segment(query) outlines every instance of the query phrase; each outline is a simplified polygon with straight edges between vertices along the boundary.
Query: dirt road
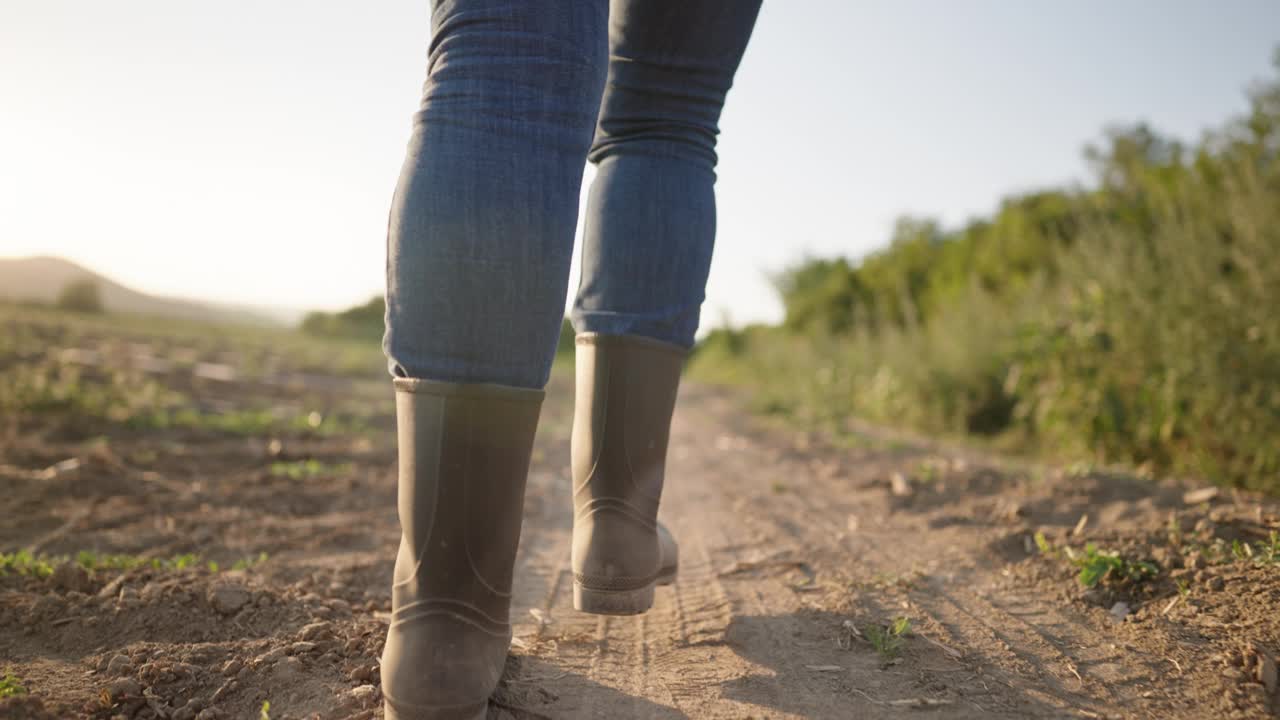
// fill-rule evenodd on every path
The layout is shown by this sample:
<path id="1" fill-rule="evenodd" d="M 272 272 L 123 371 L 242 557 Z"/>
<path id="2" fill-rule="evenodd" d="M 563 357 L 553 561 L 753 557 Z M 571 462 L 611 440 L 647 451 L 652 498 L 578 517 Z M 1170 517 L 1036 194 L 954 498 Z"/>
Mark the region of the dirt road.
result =
<path id="1" fill-rule="evenodd" d="M 508 673 L 491 706 L 491 717 L 549 718 L 913 718 L 1264 718 L 1279 709 L 1275 659 L 1280 647 L 1280 562 L 1265 555 L 1266 539 L 1280 524 L 1277 504 L 1224 492 L 1213 498 L 1183 497 L 1187 488 L 1094 471 L 1034 467 L 868 434 L 864 442 L 837 446 L 746 416 L 734 394 L 693 384 L 682 391 L 673 432 L 663 517 L 681 542 L 681 574 L 646 616 L 607 619 L 574 612 L 570 604 L 568 458 L 571 388 L 559 373 L 544 411 L 530 482 L 513 612 L 516 638 Z M 220 411 L 273 398 L 298 410 L 366 408 L 359 431 L 243 433 L 199 426 L 79 432 L 72 423 L 27 418 L 9 423 L 0 445 L 0 476 L 6 495 L 0 550 L 57 556 L 94 555 L 40 569 L 13 559 L 0 582 L 0 674 L 27 691 L 0 701 L 0 717 L 257 718 L 268 701 L 270 718 L 380 717 L 376 665 L 389 602 L 388 581 L 397 538 L 389 386 L 378 377 L 295 376 L 292 383 L 228 377 L 176 380 L 169 370 L 165 380 Z M 1077 582 L 1079 570 L 1088 541 L 1116 554 L 1117 566 L 1092 589 Z"/>
<path id="2" fill-rule="evenodd" d="M 1071 570 L 1041 558 L 1031 539 L 1036 528 L 1065 537 L 1088 514 L 1081 536 L 1140 535 L 1146 527 L 1161 533 L 1170 515 L 1192 528 L 1199 519 L 1185 510 L 1181 491 L 1130 479 L 1052 474 L 1030 477 L 991 466 L 972 456 L 931 452 L 888 440 L 857 449 L 829 450 L 743 418 L 732 396 L 692 386 L 683 395 L 672 441 L 666 519 L 681 540 L 684 562 L 680 580 L 645 617 L 604 620 L 574 613 L 569 606 L 565 564 L 568 535 L 563 469 L 552 463 L 533 478 L 534 501 L 522 568 L 520 618 L 527 605 L 549 624 L 526 620 L 519 632 L 544 687 L 556 698 L 541 710 L 552 717 L 905 717 L 927 713 L 945 717 L 1180 717 L 1267 716 L 1262 687 L 1241 692 L 1238 678 L 1210 659 L 1252 630 L 1274 653 L 1279 603 L 1275 568 L 1224 573 L 1233 590 L 1250 599 L 1215 596 L 1187 616 L 1164 609 L 1178 592 L 1126 596 L 1133 612 L 1123 621 L 1109 611 L 1116 599 L 1104 591 L 1082 592 Z M 873 650 L 866 629 L 908 617 L 912 628 L 897 654 Z M 1242 624 L 1218 633 L 1203 631 L 1226 620 Z M 562 436 L 546 447 L 563 458 Z"/>

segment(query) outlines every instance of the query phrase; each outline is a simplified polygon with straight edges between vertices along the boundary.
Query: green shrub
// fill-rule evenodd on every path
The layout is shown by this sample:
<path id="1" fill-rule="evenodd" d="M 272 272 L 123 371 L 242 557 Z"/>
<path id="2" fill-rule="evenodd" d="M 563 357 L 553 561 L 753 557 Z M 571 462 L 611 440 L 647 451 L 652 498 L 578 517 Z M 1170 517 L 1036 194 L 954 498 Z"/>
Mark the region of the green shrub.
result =
<path id="1" fill-rule="evenodd" d="M 1250 113 L 1190 146 L 1162 137 L 1146 126 L 1110 130 L 1101 144 L 1086 151 L 1097 173 L 1096 188 L 1040 192 L 1008 199 L 992 217 L 949 232 L 921 219 L 900 222 L 889 247 L 860 261 L 811 259 L 780 274 L 775 281 L 787 312 L 783 325 L 709 333 L 695 353 L 692 370 L 701 377 L 750 384 L 757 408 L 840 432 L 851 415 L 932 432 L 998 436 L 1008 444 L 1068 459 L 1144 465 L 1155 471 L 1197 475 L 1225 483 L 1280 492 L 1280 290 L 1280 77 L 1254 91 Z"/>
<path id="2" fill-rule="evenodd" d="M 300 325 L 302 331 L 313 336 L 357 339 L 380 340 L 384 332 L 385 302 L 383 296 L 376 296 L 365 303 L 337 313 L 313 312 L 307 314 Z"/>
<path id="3" fill-rule="evenodd" d="M 55 301 L 57 307 L 64 310 L 83 313 L 101 313 L 104 309 L 98 285 L 94 280 L 87 278 L 70 282 L 61 290 Z"/>

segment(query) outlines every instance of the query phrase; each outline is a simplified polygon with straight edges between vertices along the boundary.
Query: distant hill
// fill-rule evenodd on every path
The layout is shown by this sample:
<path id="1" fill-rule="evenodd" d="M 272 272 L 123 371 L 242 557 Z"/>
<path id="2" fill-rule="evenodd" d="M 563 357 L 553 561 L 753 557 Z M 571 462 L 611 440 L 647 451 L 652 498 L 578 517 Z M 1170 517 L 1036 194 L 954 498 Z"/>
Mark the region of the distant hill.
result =
<path id="1" fill-rule="evenodd" d="M 224 323 L 267 325 L 281 325 L 284 319 L 280 314 L 264 309 L 215 304 L 148 294 L 134 290 L 70 261 L 57 257 L 40 256 L 24 258 L 0 258 L 0 300 L 53 303 L 61 290 L 70 282 L 87 277 L 97 283 L 106 311 Z"/>

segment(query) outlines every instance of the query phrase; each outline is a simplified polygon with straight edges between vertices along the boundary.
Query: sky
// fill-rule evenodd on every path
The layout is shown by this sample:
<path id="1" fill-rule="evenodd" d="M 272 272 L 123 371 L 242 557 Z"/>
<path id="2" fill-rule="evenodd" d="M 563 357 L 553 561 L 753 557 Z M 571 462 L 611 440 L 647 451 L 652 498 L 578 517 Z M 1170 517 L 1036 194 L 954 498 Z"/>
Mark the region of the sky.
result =
<path id="1" fill-rule="evenodd" d="M 421 88 L 429 32 L 427 0 L 355 3 L 344 0 L 112 0 L 0 0 L 0 256 L 61 255 L 141 291 L 298 310 L 345 308 L 382 291 L 387 209 Z M 1009 193 L 1089 181 L 1081 150 L 1109 125 L 1146 121 L 1164 132 L 1190 140 L 1246 108 L 1246 86 L 1267 75 L 1280 37 L 1280 2 L 1264 0 L 1018 2 L 1014 0 L 767 0 L 721 121 L 717 249 L 703 315 L 705 325 L 777 320 L 781 313 L 769 274 L 808 256 L 860 256 L 886 244 L 894 219 L 904 214 L 935 217 L 952 226 L 990 211 Z"/>

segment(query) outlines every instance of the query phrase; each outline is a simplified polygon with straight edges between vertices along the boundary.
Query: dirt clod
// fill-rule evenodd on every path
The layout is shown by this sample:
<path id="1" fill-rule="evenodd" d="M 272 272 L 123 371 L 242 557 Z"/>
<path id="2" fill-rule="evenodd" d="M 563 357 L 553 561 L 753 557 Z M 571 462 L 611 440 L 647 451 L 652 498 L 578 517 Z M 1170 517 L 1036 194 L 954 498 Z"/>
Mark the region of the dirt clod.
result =
<path id="1" fill-rule="evenodd" d="M 299 635 L 302 640 L 313 641 L 332 635 L 332 623 L 325 621 L 318 621 L 307 625 L 302 628 Z"/>
<path id="2" fill-rule="evenodd" d="M 213 608 L 224 615 L 234 614 L 247 604 L 251 598 L 249 591 L 244 586 L 237 584 L 224 583 L 213 586 L 209 592 L 209 601 Z"/>
<path id="3" fill-rule="evenodd" d="M 88 571 L 80 565 L 70 560 L 59 564 L 50 577 L 50 581 L 54 587 L 67 593 L 72 591 L 86 593 L 92 589 L 93 583 Z"/>
<path id="4" fill-rule="evenodd" d="M 142 688 L 140 684 L 132 678 L 126 677 L 114 680 L 107 687 L 110 698 L 114 701 L 138 697 L 142 694 Z"/>
<path id="5" fill-rule="evenodd" d="M 352 699 L 361 706 L 368 706 L 373 704 L 377 701 L 379 692 L 377 688 L 371 684 L 365 684 L 353 688 L 349 693 Z"/>
<path id="6" fill-rule="evenodd" d="M 1121 601 L 1115 603 L 1109 610 L 1110 615 L 1120 622 L 1130 615 L 1130 607 L 1128 603 Z"/>
<path id="7" fill-rule="evenodd" d="M 117 676 L 131 672 L 132 668 L 132 662 L 128 656 L 123 654 L 119 654 L 112 657 L 107 663 L 105 667 L 105 672 L 110 675 Z"/>

